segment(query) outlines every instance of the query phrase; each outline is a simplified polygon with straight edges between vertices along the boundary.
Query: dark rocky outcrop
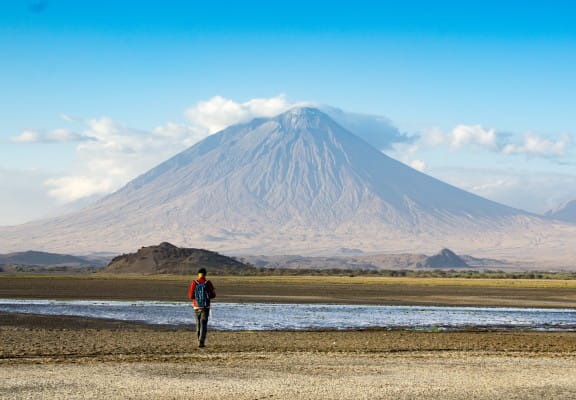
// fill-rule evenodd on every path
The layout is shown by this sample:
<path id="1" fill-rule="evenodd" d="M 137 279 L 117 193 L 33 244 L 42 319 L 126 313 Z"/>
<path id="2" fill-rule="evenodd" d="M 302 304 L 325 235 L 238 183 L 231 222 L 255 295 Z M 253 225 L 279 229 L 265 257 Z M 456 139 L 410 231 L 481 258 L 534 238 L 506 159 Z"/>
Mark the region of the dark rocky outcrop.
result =
<path id="1" fill-rule="evenodd" d="M 449 249 L 446 248 L 441 250 L 438 254 L 427 258 L 425 263 L 425 267 L 432 268 L 468 268 L 470 267 L 464 260 Z"/>
<path id="2" fill-rule="evenodd" d="M 196 274 L 198 269 L 203 267 L 207 269 L 209 274 L 216 272 L 223 272 L 236 269 L 248 268 L 246 265 L 236 260 L 208 250 L 191 248 L 180 248 L 164 241 L 161 245 L 153 246 L 143 247 L 136 252 L 115 257 L 102 272 L 109 273 L 129 273 L 152 274 L 174 274 L 191 275 Z"/>

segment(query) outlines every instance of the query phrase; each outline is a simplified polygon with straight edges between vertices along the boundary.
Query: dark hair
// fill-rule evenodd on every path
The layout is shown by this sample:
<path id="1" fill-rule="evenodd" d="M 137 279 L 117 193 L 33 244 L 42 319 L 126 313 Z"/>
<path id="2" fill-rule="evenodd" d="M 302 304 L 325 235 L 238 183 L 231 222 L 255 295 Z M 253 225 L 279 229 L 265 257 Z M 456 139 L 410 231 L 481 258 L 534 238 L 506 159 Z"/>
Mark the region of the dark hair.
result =
<path id="1" fill-rule="evenodd" d="M 205 268 L 201 268 L 198 270 L 198 274 L 202 274 L 206 275 L 207 272 Z"/>

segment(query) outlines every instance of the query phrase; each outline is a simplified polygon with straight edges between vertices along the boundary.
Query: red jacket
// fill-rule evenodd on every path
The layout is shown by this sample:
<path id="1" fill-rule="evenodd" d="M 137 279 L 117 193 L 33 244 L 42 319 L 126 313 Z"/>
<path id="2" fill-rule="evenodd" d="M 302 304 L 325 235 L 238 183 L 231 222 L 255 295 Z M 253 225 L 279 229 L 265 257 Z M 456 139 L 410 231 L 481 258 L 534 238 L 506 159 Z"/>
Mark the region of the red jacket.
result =
<path id="1" fill-rule="evenodd" d="M 195 299 L 194 292 L 196 285 L 197 281 L 201 283 L 207 282 L 207 285 L 210 291 L 210 299 L 214 299 L 216 297 L 216 293 L 213 284 L 209 281 L 208 281 L 204 278 L 200 278 L 191 283 L 188 293 L 188 297 L 193 300 L 193 305 L 195 309 L 199 309 L 202 308 L 198 306 Z M 205 308 L 210 308 L 210 301 L 209 300 L 207 307 Z"/>

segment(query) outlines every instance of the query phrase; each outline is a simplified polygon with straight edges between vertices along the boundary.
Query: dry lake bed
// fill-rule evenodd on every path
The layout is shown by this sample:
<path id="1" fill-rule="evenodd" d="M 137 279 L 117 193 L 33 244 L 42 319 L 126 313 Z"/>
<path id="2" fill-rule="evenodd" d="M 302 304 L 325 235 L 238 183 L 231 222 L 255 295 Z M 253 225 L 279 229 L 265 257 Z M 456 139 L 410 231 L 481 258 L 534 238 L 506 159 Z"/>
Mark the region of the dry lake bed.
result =
<path id="1" fill-rule="evenodd" d="M 190 326 L 155 326 L 132 322 L 77 317 L 2 313 L 0 317 L 0 397 L 10 399 L 35 398 L 189 398 L 200 387 L 207 387 L 204 398 L 225 399 L 299 398 L 306 399 L 346 398 L 373 399 L 383 398 L 504 399 L 571 399 L 576 397 L 576 332 L 558 332 L 525 330 L 489 331 L 473 329 L 448 332 L 375 329 L 352 330 L 256 331 L 209 331 L 208 348 L 198 350 Z M 221 301 L 288 303 L 367 304 L 396 305 L 405 304 L 576 308 L 576 289 L 571 282 L 496 282 L 420 281 L 399 281 L 346 278 L 285 278 L 261 279 L 213 277 Z M 181 300 L 187 286 L 186 278 L 162 278 L 52 277 L 0 277 L 0 298 L 156 300 Z"/>

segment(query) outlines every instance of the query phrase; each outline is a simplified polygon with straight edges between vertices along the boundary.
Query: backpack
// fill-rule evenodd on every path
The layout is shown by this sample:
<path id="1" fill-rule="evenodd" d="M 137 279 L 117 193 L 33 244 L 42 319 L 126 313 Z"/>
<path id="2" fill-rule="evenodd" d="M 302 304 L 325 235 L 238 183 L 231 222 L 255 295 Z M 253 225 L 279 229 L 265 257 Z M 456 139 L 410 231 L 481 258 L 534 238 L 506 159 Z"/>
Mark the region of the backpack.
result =
<path id="1" fill-rule="evenodd" d="M 210 289 L 208 285 L 208 281 L 202 282 L 196 281 L 194 292 L 194 297 L 196 301 L 197 306 L 202 308 L 204 307 L 208 307 L 210 298 Z"/>

